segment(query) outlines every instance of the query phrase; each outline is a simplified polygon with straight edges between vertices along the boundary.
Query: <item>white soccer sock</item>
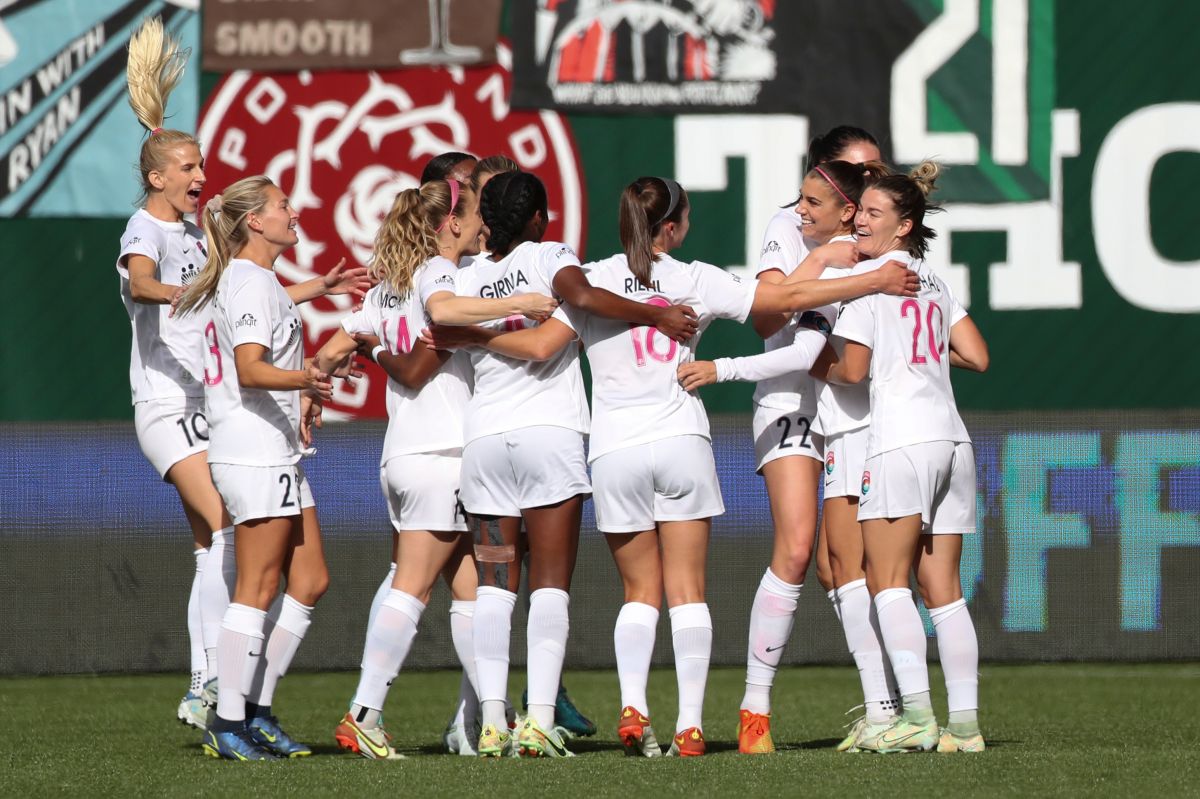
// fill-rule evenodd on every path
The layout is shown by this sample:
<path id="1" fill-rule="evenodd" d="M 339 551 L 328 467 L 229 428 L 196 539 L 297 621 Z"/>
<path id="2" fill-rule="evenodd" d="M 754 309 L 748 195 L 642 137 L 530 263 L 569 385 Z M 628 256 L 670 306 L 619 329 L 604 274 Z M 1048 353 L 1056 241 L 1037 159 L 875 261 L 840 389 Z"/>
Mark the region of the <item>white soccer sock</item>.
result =
<path id="1" fill-rule="evenodd" d="M 198 694 L 207 678 L 207 659 L 205 651 L 200 599 L 201 583 L 209 552 L 207 548 L 194 549 L 195 570 L 187 608 L 187 621 L 189 637 L 191 681 L 189 691 Z"/>
<path id="2" fill-rule="evenodd" d="M 477 680 L 473 636 L 475 600 L 452 600 L 450 607 L 450 623 L 452 642 L 462 668 L 462 675 L 460 680 L 459 701 L 453 723 L 469 727 L 473 725 L 478 716 L 478 697 L 475 687 Z"/>
<path id="3" fill-rule="evenodd" d="M 710 613 L 706 603 L 691 603 L 670 608 L 669 613 L 671 624 L 677 678 L 679 702 L 679 713 L 676 725 L 676 734 L 692 727 L 702 728 L 702 709 L 711 653 L 713 633 Z"/>
<path id="4" fill-rule="evenodd" d="M 946 683 L 949 710 L 952 722 L 969 724 L 973 721 L 978 708 L 978 642 L 974 626 L 964 598 L 938 608 L 930 608 L 929 612 L 935 628 L 940 659 Z"/>
<path id="5" fill-rule="evenodd" d="M 374 595 L 370 606 L 367 623 L 368 631 L 374 623 L 375 618 L 384 600 L 392 589 L 392 585 L 394 580 L 397 568 L 397 564 L 393 561 L 385 577 L 378 587 Z"/>
<path id="6" fill-rule="evenodd" d="M 262 658 L 265 626 L 267 613 L 245 605 L 230 603 L 223 619 L 218 646 L 219 672 L 227 676 L 219 684 L 217 716 L 228 721 L 245 721 L 245 698 L 251 686 L 258 663 Z"/>
<path id="7" fill-rule="evenodd" d="M 477 690 L 481 705 L 482 724 L 494 724 L 500 730 L 507 726 L 505 711 L 509 665 L 509 653 L 512 616 L 517 597 L 515 593 L 494 586 L 480 586 L 477 592 L 474 631 L 474 645 L 477 679 Z"/>
<path id="8" fill-rule="evenodd" d="M 367 633 L 360 678 L 351 709 L 358 721 L 368 728 L 376 727 L 391 684 L 398 674 L 415 638 L 425 605 L 419 599 L 397 589 L 391 589 L 381 604 Z M 364 709 L 376 712 L 368 716 L 363 713 Z"/>
<path id="9" fill-rule="evenodd" d="M 834 612 L 839 621 L 841 621 L 843 611 L 838 598 L 838 589 L 834 588 L 826 592 L 827 597 L 830 601 Z"/>
<path id="10" fill-rule="evenodd" d="M 230 603 L 236 581 L 236 560 L 234 548 L 233 526 L 212 532 L 212 541 L 202 575 L 199 596 L 200 614 L 207 665 L 207 680 L 218 678 L 217 642 L 221 632 L 224 615 Z"/>
<path id="11" fill-rule="evenodd" d="M 274 607 L 268 616 L 276 619 L 273 627 L 267 634 L 262 665 L 256 674 L 251 690 L 247 695 L 248 701 L 261 707 L 268 707 L 272 704 L 274 691 L 279 680 L 284 676 L 310 625 L 313 607 L 304 605 L 285 593 L 281 601 L 277 600 L 277 616 Z"/>
<path id="12" fill-rule="evenodd" d="M 629 602 L 623 605 L 617 618 L 614 630 L 614 643 L 621 696 L 621 708 L 631 706 L 644 715 L 649 716 L 647 693 L 648 676 L 660 613 L 658 609 L 645 603 Z"/>
<path id="13" fill-rule="evenodd" d="M 840 616 L 849 650 L 855 660 L 861 682 L 868 721 L 876 724 L 885 722 L 896 713 L 895 697 L 888 680 L 889 666 L 883 652 L 883 645 L 878 632 L 878 625 L 872 623 L 873 605 L 864 579 L 859 579 L 836 589 L 841 610 Z"/>
<path id="14" fill-rule="evenodd" d="M 926 641 L 923 624 L 912 598 L 911 590 L 907 588 L 890 588 L 879 592 L 874 599 L 883 641 L 902 695 L 905 712 L 914 711 L 923 717 L 926 710 L 930 711 L 928 670 L 926 660 Z"/>
<path id="15" fill-rule="evenodd" d="M 569 632 L 569 594 L 562 589 L 543 588 L 531 592 L 527 631 L 527 666 L 528 712 L 544 729 L 550 729 L 554 723 L 554 712 Z"/>
<path id="16" fill-rule="evenodd" d="M 795 613 L 802 584 L 795 585 L 782 581 L 768 567 L 763 576 L 755 595 L 750 616 L 746 679 L 746 689 L 740 708 L 759 714 L 770 714 L 770 693 L 783 652 L 792 632 Z"/>

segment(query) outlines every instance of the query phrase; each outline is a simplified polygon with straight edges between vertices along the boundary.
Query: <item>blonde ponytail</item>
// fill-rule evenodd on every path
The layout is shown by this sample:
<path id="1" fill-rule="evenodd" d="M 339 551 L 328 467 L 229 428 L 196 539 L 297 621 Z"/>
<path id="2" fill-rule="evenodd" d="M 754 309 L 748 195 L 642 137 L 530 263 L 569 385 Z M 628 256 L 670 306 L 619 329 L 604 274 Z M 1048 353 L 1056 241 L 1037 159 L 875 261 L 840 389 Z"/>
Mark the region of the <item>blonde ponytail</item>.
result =
<path id="1" fill-rule="evenodd" d="M 267 189 L 275 184 L 265 176 L 254 176 L 237 181 L 205 205 L 202 216 L 203 227 L 208 241 L 208 256 L 202 271 L 184 292 L 177 306 L 177 313 L 183 315 L 202 309 L 213 299 L 223 273 L 234 256 L 249 240 L 246 218 L 249 214 L 261 211 L 267 203 Z"/>
<path id="2" fill-rule="evenodd" d="M 451 209 L 451 191 L 447 180 L 433 180 L 416 189 L 407 189 L 399 193 L 376 235 L 374 254 L 369 268 L 373 277 L 388 284 L 395 293 L 405 297 L 412 289 L 414 274 L 418 267 L 438 254 L 437 230 L 451 213 L 461 214 L 468 186 L 462 183 L 457 206 Z"/>
<path id="3" fill-rule="evenodd" d="M 127 77 L 128 101 L 140 124 L 151 133 L 142 146 L 139 161 L 141 192 L 138 204 L 142 206 L 153 188 L 149 181 L 150 172 L 166 170 L 171 152 L 181 145 L 200 146 L 193 136 L 183 131 L 163 129 L 168 97 L 182 77 L 190 51 L 180 49 L 180 43 L 165 31 L 160 16 L 146 20 L 138 31 L 131 37 L 128 50 Z"/>

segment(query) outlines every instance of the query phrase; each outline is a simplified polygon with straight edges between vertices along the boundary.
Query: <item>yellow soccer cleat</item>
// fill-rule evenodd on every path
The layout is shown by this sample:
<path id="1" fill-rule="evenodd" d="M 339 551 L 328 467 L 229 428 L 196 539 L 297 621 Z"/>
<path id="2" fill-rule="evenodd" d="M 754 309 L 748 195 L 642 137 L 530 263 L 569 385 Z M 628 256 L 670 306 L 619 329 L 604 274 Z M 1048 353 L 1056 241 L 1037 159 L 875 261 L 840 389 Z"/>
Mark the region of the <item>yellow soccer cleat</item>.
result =
<path id="1" fill-rule="evenodd" d="M 510 756 L 513 752 L 513 744 L 512 735 L 506 728 L 502 731 L 494 725 L 487 724 L 482 727 L 477 750 L 479 756 L 484 758 Z"/>
<path id="2" fill-rule="evenodd" d="M 545 731 L 530 714 L 524 721 L 517 742 L 518 754 L 523 757 L 544 757 L 557 758 L 574 756 L 566 747 L 556 727 Z"/>
<path id="3" fill-rule="evenodd" d="M 868 725 L 856 743 L 857 749 L 879 753 L 895 753 L 915 751 L 932 751 L 938 746 L 939 730 L 936 720 L 931 718 L 928 722 L 914 723 L 900 716 L 887 725 Z"/>
<path id="4" fill-rule="evenodd" d="M 947 729 L 942 729 L 938 740 L 937 749 L 938 753 L 953 753 L 957 752 L 972 753 L 980 753 L 986 750 L 985 742 L 980 732 L 966 736 L 960 736 Z"/>

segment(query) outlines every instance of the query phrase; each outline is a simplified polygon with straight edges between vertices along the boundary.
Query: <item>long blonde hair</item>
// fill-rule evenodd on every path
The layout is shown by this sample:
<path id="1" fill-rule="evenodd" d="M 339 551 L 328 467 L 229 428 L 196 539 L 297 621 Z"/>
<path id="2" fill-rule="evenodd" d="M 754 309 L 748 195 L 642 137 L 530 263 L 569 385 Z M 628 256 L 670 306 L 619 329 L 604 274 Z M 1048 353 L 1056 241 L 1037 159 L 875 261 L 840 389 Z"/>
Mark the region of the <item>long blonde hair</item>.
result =
<path id="1" fill-rule="evenodd" d="M 186 314 L 203 308 L 212 300 L 222 275 L 231 260 L 249 241 L 247 215 L 262 211 L 267 202 L 267 189 L 275 185 L 268 177 L 260 175 L 241 179 L 228 187 L 224 192 L 211 200 L 204 207 L 202 219 L 209 249 L 204 267 L 199 275 L 184 292 L 177 306 L 177 313 Z"/>
<path id="2" fill-rule="evenodd" d="M 180 49 L 180 43 L 165 31 L 160 16 L 146 19 L 138 31 L 131 37 L 128 49 L 127 78 L 128 101 L 141 125 L 151 133 L 142 145 L 138 166 L 141 188 L 138 206 L 143 205 L 153 188 L 149 181 L 149 174 L 154 171 L 162 171 L 170 164 L 169 157 L 174 149 L 182 145 L 200 145 L 192 135 L 182 131 L 163 128 L 167 98 L 182 77 L 190 51 Z"/>
<path id="3" fill-rule="evenodd" d="M 405 296 L 412 290 L 414 272 L 419 266 L 438 254 L 437 232 L 451 214 L 461 215 L 470 186 L 459 182 L 458 203 L 452 209 L 450 179 L 429 181 L 416 189 L 405 189 L 397 195 L 376 236 L 373 257 L 369 268 L 372 276 L 388 284 L 398 295 Z"/>

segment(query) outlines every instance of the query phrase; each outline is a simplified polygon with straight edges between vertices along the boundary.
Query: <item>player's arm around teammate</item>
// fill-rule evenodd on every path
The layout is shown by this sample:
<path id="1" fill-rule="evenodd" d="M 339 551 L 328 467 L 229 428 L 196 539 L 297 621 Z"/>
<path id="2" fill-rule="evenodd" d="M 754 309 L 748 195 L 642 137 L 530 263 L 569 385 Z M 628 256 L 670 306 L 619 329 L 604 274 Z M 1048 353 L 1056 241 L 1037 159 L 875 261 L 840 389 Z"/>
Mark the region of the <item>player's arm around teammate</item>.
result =
<path id="1" fill-rule="evenodd" d="M 177 42 L 164 32 L 160 18 L 149 19 L 131 39 L 127 72 L 129 100 L 138 120 L 150 133 L 142 145 L 138 166 L 144 203 L 127 224 L 117 262 L 122 297 L 132 325 L 130 376 L 138 444 L 158 473 L 178 491 L 192 533 L 196 564 L 188 610 L 192 681 L 176 712 L 179 719 L 203 730 L 210 698 L 215 703 L 216 641 L 233 582 L 232 524 L 210 476 L 206 458 L 209 433 L 204 401 L 204 382 L 220 379 L 219 371 L 208 372 L 204 360 L 207 336 L 215 337 L 208 314 L 184 320 L 173 315 L 170 305 L 198 273 L 207 246 L 203 231 L 184 217 L 195 212 L 206 181 L 199 144 L 186 132 L 163 128 L 167 99 L 185 67 Z"/>
<path id="2" fill-rule="evenodd" d="M 270 709 L 274 691 L 307 631 L 313 608 L 328 586 L 328 574 L 312 492 L 300 465 L 301 392 L 318 401 L 330 398 L 329 376 L 303 361 L 303 331 L 297 309 L 272 270 L 277 257 L 296 243 L 298 216 L 281 190 L 264 176 L 239 180 L 205 206 L 204 221 L 211 249 L 203 271 L 181 298 L 177 310 L 184 315 L 212 306 L 219 351 L 225 363 L 223 378 L 207 393 L 210 415 L 210 470 L 236 526 L 237 584 L 221 628 L 218 651 L 221 674 L 216 717 L 205 736 L 206 753 L 236 760 L 305 756 L 312 750 L 287 736 Z M 279 585 L 286 576 L 287 592 L 279 598 Z"/>
<path id="3" fill-rule="evenodd" d="M 917 298 L 898 302 L 872 298 L 847 305 L 834 332 L 847 341 L 842 358 L 828 369 L 827 378 L 833 383 L 854 383 L 871 377 L 871 425 L 858 514 L 862 525 L 867 585 L 872 595 L 882 635 L 903 700 L 903 714 L 889 723 L 866 725 L 855 746 L 880 751 L 937 748 L 941 751 L 981 751 L 984 745 L 978 724 L 978 644 L 961 589 L 959 570 L 963 535 L 975 533 L 975 468 L 970 439 L 955 406 L 949 371 L 954 361 L 981 371 L 988 366 L 986 343 L 948 288 L 922 261 L 914 261 L 923 283 Z M 926 161 L 907 176 L 886 177 L 866 192 L 857 222 L 860 246 L 871 252 L 903 251 L 920 260 L 935 233 L 924 224 L 924 214 L 938 208 L 927 201 L 938 172 L 936 165 Z M 951 723 L 940 734 L 930 705 L 924 631 L 907 585 L 914 570 L 934 622 L 947 689 Z"/>

